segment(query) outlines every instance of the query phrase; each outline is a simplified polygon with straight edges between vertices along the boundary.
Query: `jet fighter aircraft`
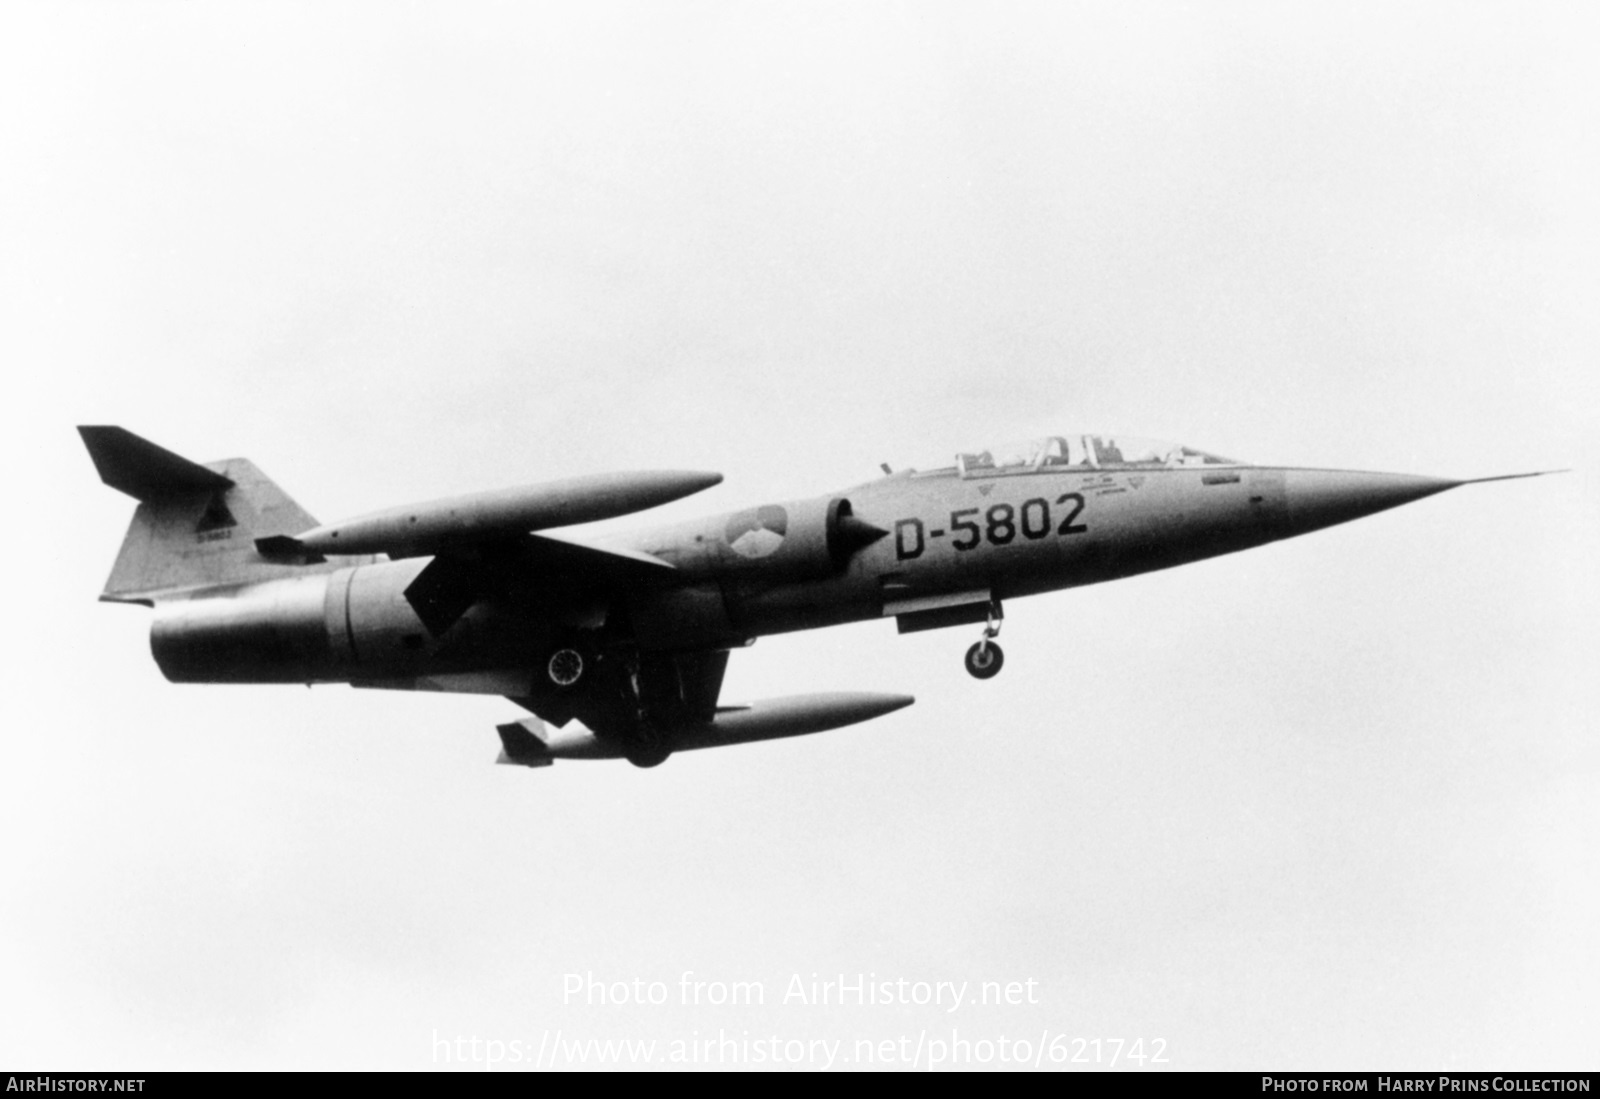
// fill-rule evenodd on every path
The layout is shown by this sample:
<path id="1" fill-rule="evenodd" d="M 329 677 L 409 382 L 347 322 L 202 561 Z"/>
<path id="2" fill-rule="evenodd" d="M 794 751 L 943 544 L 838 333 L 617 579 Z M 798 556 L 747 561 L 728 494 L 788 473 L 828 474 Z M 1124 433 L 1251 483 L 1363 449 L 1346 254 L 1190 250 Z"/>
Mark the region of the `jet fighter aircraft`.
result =
<path id="1" fill-rule="evenodd" d="M 116 426 L 78 428 L 103 481 L 140 501 L 101 600 L 153 606 L 152 651 L 163 674 L 173 682 L 300 683 L 503 695 L 533 715 L 499 726 L 503 763 L 542 767 L 557 759 L 623 758 L 649 768 L 677 751 L 827 731 L 910 706 L 907 695 L 859 693 L 815 694 L 730 707 L 719 700 L 728 654 L 764 635 L 891 617 L 901 633 L 960 625 L 982 626 L 964 659 L 970 675 L 985 680 L 1000 672 L 1003 605 L 1019 597 L 1129 576 L 1258 546 L 1365 516 L 1472 482 L 1401 474 L 1255 466 L 1176 444 L 1115 435 L 1067 435 L 958 454 L 949 467 L 898 471 L 839 493 L 779 502 L 629 535 L 581 538 L 560 529 L 656 507 L 718 484 L 721 474 L 671 471 L 602 474 L 398 507 L 321 525 L 244 458 L 196 464 Z"/>

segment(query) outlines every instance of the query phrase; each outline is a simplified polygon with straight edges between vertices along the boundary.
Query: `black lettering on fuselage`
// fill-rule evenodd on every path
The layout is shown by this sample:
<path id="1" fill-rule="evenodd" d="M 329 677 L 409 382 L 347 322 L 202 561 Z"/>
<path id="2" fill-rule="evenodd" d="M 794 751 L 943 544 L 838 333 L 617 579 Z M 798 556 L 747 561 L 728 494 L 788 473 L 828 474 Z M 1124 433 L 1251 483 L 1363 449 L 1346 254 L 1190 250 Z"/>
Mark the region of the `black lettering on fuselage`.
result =
<path id="1" fill-rule="evenodd" d="M 922 555 L 925 548 L 924 526 L 919 518 L 897 520 L 895 526 L 895 536 L 897 559 L 902 560 L 913 559 Z M 914 544 L 907 539 L 908 532 L 914 534 Z"/>
<path id="2" fill-rule="evenodd" d="M 998 502 L 987 509 L 967 508 L 954 510 L 949 515 L 950 545 L 957 551 L 971 551 L 987 541 L 992 546 L 1010 545 L 1019 535 L 1028 540 L 1037 540 L 1047 537 L 1052 529 L 1052 509 L 1046 498 L 1030 498 L 1018 506 Z M 896 545 L 898 559 L 905 560 L 921 556 L 926 546 L 926 536 L 941 538 L 947 533 L 944 528 L 935 529 L 928 536 L 921 519 L 909 518 L 896 521 Z M 1076 491 L 1059 496 L 1055 503 L 1068 509 L 1055 533 L 1060 536 L 1087 533 L 1087 524 L 1075 522 L 1086 507 L 1085 497 Z"/>

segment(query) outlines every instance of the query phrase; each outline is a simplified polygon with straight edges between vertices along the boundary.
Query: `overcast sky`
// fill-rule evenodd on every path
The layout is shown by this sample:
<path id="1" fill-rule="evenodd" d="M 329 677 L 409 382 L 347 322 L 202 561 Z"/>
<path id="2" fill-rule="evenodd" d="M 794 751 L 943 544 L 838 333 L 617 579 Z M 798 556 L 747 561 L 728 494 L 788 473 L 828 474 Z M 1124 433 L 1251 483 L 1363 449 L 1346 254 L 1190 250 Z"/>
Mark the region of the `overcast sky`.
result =
<path id="1" fill-rule="evenodd" d="M 824 1040 L 939 1040 L 1127 1040 L 1181 1068 L 1577 1068 L 1600 1055 L 1600 581 L 1600 380 L 1600 108 L 1592 5 L 969 4 L 20 4 L 0 12 L 0 331 L 8 599 L 0 764 L 0 1063 L 21 1068 L 434 1068 L 457 1037 L 519 1042 L 623 1038 Z M 495 724 L 521 712 L 499 698 L 167 685 L 150 659 L 144 609 L 96 604 L 133 504 L 100 484 L 72 429 L 76 423 L 119 423 L 197 461 L 248 455 L 322 521 L 438 495 L 615 469 L 716 468 L 724 485 L 661 511 L 663 520 L 830 491 L 997 439 L 1087 428 L 1155 435 L 1254 462 L 1468 476 L 1573 466 L 1563 477 L 1469 487 L 1325 533 L 1165 573 L 1011 604 L 1003 675 L 980 684 L 961 670 L 975 627 L 899 637 L 887 622 L 766 640 L 733 656 L 724 701 L 847 688 L 914 693 L 914 708 L 829 735 L 676 756 L 657 770 L 565 761 L 540 772 L 495 766 Z M 782 1002 L 816 979 L 971 983 L 962 1008 Z M 663 983 L 667 1004 L 617 1007 L 563 1001 L 570 976 Z M 761 984 L 765 1005 L 716 1008 L 681 1003 L 683 975 Z M 974 1006 L 981 982 L 1031 981 L 1032 1004 Z"/>

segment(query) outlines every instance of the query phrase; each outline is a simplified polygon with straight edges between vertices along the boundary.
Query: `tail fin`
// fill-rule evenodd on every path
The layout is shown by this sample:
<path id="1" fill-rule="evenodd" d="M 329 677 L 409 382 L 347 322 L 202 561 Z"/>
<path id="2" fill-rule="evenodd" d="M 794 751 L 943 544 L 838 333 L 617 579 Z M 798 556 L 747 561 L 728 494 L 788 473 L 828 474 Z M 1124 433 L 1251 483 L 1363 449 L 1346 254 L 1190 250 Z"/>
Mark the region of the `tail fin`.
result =
<path id="1" fill-rule="evenodd" d="M 104 483 L 140 501 L 116 562 L 100 598 L 105 601 L 152 604 L 158 597 L 208 585 L 245 582 L 324 571 L 338 566 L 285 564 L 266 561 L 256 549 L 255 538 L 296 534 L 317 526 L 317 522 L 245 458 L 199 465 L 116 426 L 85 426 L 77 428 Z"/>

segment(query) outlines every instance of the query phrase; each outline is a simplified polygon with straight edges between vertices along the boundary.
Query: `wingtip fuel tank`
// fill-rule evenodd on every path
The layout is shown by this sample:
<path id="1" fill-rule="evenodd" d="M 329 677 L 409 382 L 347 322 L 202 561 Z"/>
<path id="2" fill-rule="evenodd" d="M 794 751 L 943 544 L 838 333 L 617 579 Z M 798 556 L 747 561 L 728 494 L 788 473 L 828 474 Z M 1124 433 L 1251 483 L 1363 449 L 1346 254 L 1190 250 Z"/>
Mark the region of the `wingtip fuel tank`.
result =
<path id="1" fill-rule="evenodd" d="M 712 719 L 668 731 L 667 744 L 673 752 L 791 737 L 832 730 L 877 718 L 914 704 L 914 696 L 865 692 L 838 692 L 778 698 L 719 710 Z M 537 767 L 546 766 L 555 759 L 591 759 L 622 758 L 626 752 L 614 741 L 600 736 L 576 721 L 555 729 L 534 716 L 497 727 L 504 745 L 498 763 Z"/>
<path id="2" fill-rule="evenodd" d="M 707 489 L 723 481 L 721 473 L 686 471 L 644 471 L 602 474 L 464 495 L 387 509 L 340 522 L 322 525 L 295 536 L 293 540 L 303 552 L 340 555 L 384 553 L 394 556 L 411 556 L 483 540 L 609 519 L 660 506 Z"/>

